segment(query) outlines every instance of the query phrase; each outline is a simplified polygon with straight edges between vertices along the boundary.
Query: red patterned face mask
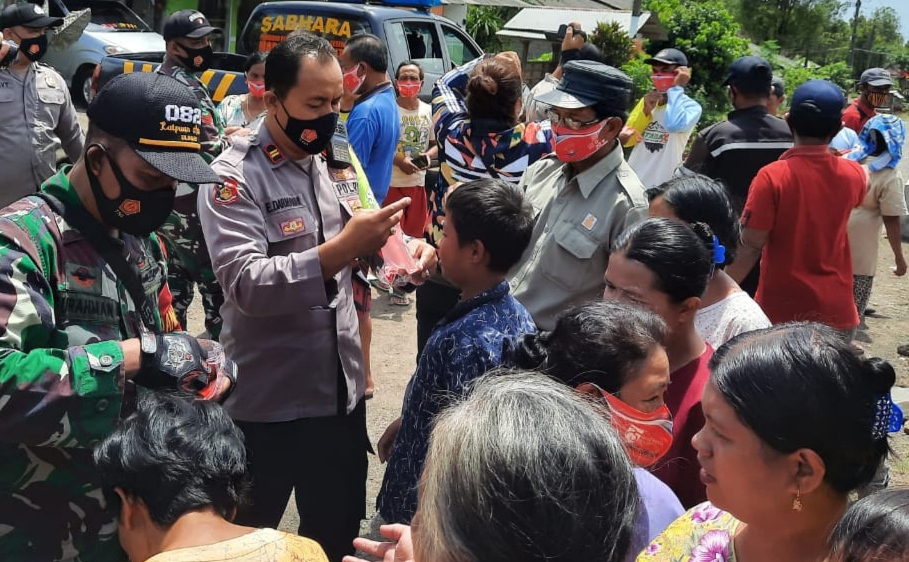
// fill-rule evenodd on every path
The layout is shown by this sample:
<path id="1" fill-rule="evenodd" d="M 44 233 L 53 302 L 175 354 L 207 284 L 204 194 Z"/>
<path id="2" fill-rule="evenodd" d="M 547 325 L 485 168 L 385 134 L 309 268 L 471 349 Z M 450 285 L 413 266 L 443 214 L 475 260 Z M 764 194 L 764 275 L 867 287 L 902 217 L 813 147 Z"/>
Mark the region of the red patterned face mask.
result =
<path id="1" fill-rule="evenodd" d="M 872 107 L 880 107 L 884 105 L 889 97 L 889 93 L 883 92 L 875 92 L 873 91 L 868 93 L 867 97 L 869 102 Z"/>
<path id="2" fill-rule="evenodd" d="M 657 91 L 663 93 L 667 91 L 673 84 L 675 80 L 675 74 L 654 74 L 650 77 L 654 86 Z"/>
<path id="3" fill-rule="evenodd" d="M 347 71 L 342 73 L 343 85 L 346 91 L 352 94 L 356 94 L 365 80 L 365 75 L 361 77 L 357 73 L 359 68 L 359 64 L 352 67 Z"/>
<path id="4" fill-rule="evenodd" d="M 585 160 L 594 154 L 609 141 L 600 138 L 600 134 L 608 120 L 604 120 L 583 129 L 575 130 L 559 125 L 553 125 L 552 129 L 556 136 L 555 151 L 559 160 L 563 162 L 576 162 Z"/>
<path id="5" fill-rule="evenodd" d="M 576 387 L 577 392 L 605 400 L 610 411 L 612 424 L 618 432 L 632 461 L 638 466 L 646 468 L 651 466 L 668 451 L 672 443 L 672 432 L 673 426 L 672 417 L 668 408 L 665 404 L 653 412 L 646 413 L 636 409 L 592 383 L 584 383 Z"/>
<path id="6" fill-rule="evenodd" d="M 401 96 L 406 98 L 410 98 L 417 97 L 420 91 L 421 87 L 421 83 L 417 82 L 410 82 L 406 83 L 402 82 L 397 83 L 398 90 Z"/>

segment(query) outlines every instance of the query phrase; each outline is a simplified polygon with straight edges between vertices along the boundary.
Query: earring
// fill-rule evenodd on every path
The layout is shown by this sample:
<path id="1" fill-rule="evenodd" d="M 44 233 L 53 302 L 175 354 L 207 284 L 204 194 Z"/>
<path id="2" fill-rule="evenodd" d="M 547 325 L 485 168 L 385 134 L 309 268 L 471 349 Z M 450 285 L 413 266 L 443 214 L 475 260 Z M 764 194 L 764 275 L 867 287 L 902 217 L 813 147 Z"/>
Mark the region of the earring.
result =
<path id="1" fill-rule="evenodd" d="M 800 497 L 800 488 L 797 488 L 797 495 L 792 504 L 792 510 L 797 512 L 801 512 L 803 507 Z"/>

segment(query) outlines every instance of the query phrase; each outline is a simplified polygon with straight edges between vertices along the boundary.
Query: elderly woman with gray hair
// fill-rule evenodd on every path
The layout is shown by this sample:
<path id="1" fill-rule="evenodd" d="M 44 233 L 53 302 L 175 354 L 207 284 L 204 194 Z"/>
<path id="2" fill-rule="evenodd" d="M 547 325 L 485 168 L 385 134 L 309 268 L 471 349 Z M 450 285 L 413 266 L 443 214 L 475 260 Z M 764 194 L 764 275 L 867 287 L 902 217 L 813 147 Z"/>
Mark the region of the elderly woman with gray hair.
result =
<path id="1" fill-rule="evenodd" d="M 378 542 L 360 538 L 353 541 L 357 549 L 388 562 L 509 562 L 517 560 L 524 562 L 623 562 L 636 552 L 633 530 L 640 502 L 631 464 L 620 440 L 601 407 L 558 382 L 533 372 L 496 373 L 479 378 L 468 398 L 441 414 L 433 431 L 420 487 L 419 502 L 412 529 L 403 525 L 383 525 L 381 534 L 395 542 Z M 343 562 L 366 562 L 348 555 Z"/>

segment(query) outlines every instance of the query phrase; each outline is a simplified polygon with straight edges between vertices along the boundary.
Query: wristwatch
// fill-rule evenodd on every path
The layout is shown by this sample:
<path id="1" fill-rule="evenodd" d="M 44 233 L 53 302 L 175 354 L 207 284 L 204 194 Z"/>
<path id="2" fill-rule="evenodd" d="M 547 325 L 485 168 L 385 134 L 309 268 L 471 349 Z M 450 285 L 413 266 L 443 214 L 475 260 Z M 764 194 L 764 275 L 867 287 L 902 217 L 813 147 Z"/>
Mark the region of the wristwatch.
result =
<path id="1" fill-rule="evenodd" d="M 142 330 L 140 336 L 140 371 L 153 362 L 156 356 L 157 350 L 157 339 L 155 334 L 147 330 Z"/>

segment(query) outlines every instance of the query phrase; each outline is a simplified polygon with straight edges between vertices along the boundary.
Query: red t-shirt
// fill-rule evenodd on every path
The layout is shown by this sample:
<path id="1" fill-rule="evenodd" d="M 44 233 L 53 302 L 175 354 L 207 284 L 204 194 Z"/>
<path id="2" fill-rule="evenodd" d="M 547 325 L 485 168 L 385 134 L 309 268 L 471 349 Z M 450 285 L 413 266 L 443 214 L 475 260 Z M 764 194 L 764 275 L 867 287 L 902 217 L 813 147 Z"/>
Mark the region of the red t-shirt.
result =
<path id="1" fill-rule="evenodd" d="M 858 163 L 834 156 L 824 146 L 797 146 L 784 153 L 779 160 L 762 168 L 752 182 L 742 217 L 742 226 L 769 233 L 761 255 L 760 280 L 755 299 L 774 324 L 790 321 L 818 321 L 840 330 L 851 329 L 859 323 L 853 297 L 852 262 L 847 236 L 847 224 L 851 210 L 861 203 L 867 191 L 868 177 Z"/>
<path id="2" fill-rule="evenodd" d="M 707 500 L 705 485 L 700 480 L 700 465 L 697 459 L 697 454 L 691 443 L 692 438 L 704 426 L 705 420 L 701 403 L 704 388 L 709 380 L 708 363 L 715 350 L 707 343 L 704 353 L 684 366 L 671 373 L 669 386 L 664 397 L 665 402 L 673 416 L 673 442 L 668 452 L 652 470 L 653 474 L 673 490 L 683 505 L 687 509 Z"/>
<path id="3" fill-rule="evenodd" d="M 875 109 L 869 105 L 864 104 L 860 96 L 844 110 L 842 117 L 843 124 L 857 133 L 861 131 L 867 121 L 871 118 L 876 115 Z"/>

